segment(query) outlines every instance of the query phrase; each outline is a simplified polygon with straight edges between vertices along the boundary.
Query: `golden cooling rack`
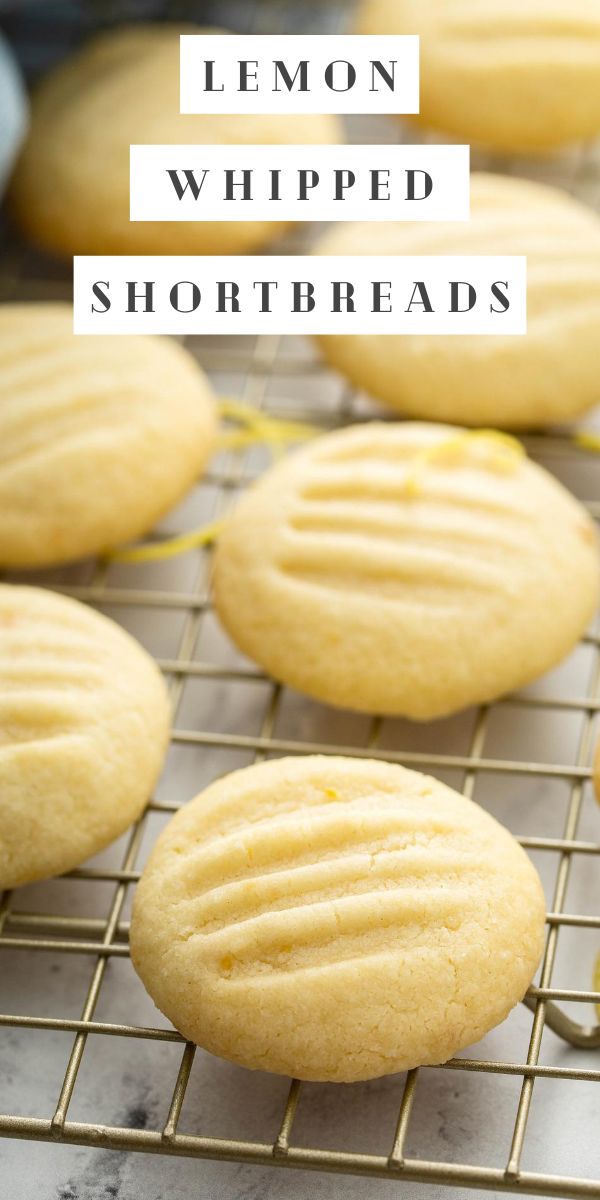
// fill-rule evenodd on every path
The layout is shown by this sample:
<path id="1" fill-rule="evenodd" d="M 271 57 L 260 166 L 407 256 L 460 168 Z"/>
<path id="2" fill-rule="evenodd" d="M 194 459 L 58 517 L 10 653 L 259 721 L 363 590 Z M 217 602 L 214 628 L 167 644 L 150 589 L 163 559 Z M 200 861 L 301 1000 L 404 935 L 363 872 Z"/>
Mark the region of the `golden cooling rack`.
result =
<path id="1" fill-rule="evenodd" d="M 87 564 L 33 578 L 99 608 L 127 626 L 155 654 L 171 685 L 174 723 L 171 752 L 161 789 L 126 839 L 68 877 L 4 896 L 0 912 L 0 1008 L 10 993 L 9 1011 L 0 1014 L 3 1035 L 20 1038 L 12 1059 L 15 1077 L 43 1071 L 43 1035 L 60 1037 L 59 1068 L 51 1105 L 40 1116 L 38 1099 L 11 1108 L 10 1080 L 4 1079 L 0 1133 L 7 1137 L 176 1156 L 238 1161 L 383 1178 L 397 1183 L 568 1197 L 600 1197 L 600 1032 L 593 1007 L 600 995 L 592 990 L 592 964 L 600 944 L 600 815 L 592 798 L 590 769 L 600 710 L 600 633 L 592 629 L 567 664 L 537 685 L 500 703 L 428 727 L 334 713 L 283 689 L 234 653 L 218 630 L 210 602 L 209 555 L 197 549 L 176 562 L 133 566 Z M 516 833 L 541 870 L 549 901 L 547 943 L 540 971 L 522 1007 L 468 1056 L 371 1085 L 323 1089 L 290 1081 L 260 1131 L 250 1116 L 263 1109 L 260 1095 L 265 1078 L 230 1067 L 185 1044 L 143 997 L 128 960 L 128 912 L 133 889 L 150 844 L 169 814 L 218 775 L 261 758 L 313 752 L 377 757 L 430 771 L 487 807 Z M 220 390 L 286 418 L 306 420 L 327 428 L 366 418 L 375 410 L 318 363 L 309 347 L 297 338 L 186 339 Z M 221 514 L 265 463 L 259 450 L 220 454 L 208 476 L 155 536 L 171 534 Z M 575 449 L 567 430 L 525 439 L 528 450 L 567 483 L 600 519 L 600 461 Z M 9 240 L 1 257 L 0 300 L 68 297 L 68 275 Z M 555 181 L 600 208 L 600 160 L 588 147 L 538 164 L 479 159 L 478 166 Z M 120 1106 L 117 1058 L 130 1052 L 135 1078 L 161 1095 L 150 1115 Z M 37 969 L 40 959 L 66 975 L 64 1008 L 44 999 L 45 974 Z M 277 12 L 283 29 L 290 5 L 256 7 L 255 30 L 275 33 Z M 355 140 L 390 140 L 397 135 L 388 121 L 367 127 L 356 121 Z M 384 1101 L 388 1124 L 378 1119 L 377 1148 L 360 1140 L 371 1109 Z M 106 1081 L 108 1120 L 99 1102 L 104 1058 L 116 1075 Z M 203 1119 L 202 1096 L 208 1087 L 220 1126 Z M 351 1131 L 336 1142 L 337 1114 L 352 1113 Z M 463 1115 L 463 1138 L 444 1132 Z M 241 1127 L 233 1130 L 224 1115 L 229 1103 Z M 488 1153 L 489 1140 L 503 1116 L 495 1150 Z M 438 1123 L 433 1127 L 429 1110 L 437 1105 Z M 552 1156 L 562 1135 L 563 1153 Z"/>
<path id="2" fill-rule="evenodd" d="M 404 1153 L 421 1071 L 411 1071 L 404 1081 L 395 1130 L 391 1129 L 387 1156 L 301 1146 L 294 1142 L 294 1118 L 304 1085 L 292 1082 L 276 1136 L 267 1142 L 181 1132 L 178 1124 L 195 1053 L 171 1028 L 101 1020 L 96 1014 L 103 989 L 119 986 L 108 964 L 128 955 L 125 902 L 139 875 L 138 859 L 149 820 L 177 809 L 180 799 L 157 798 L 131 832 L 120 863 L 82 868 L 68 875 L 80 906 L 80 889 L 101 881 L 113 888 L 105 918 L 54 911 L 52 882 L 44 885 L 44 907 L 37 911 L 22 907 L 20 893 L 3 898 L 0 948 L 10 954 L 51 952 L 62 957 L 87 956 L 94 966 L 79 1017 L 29 1015 L 26 994 L 21 1011 L 0 1015 L 0 1025 L 27 1030 L 57 1031 L 72 1037 L 54 1110 L 45 1117 L 0 1116 L 0 1132 L 9 1136 L 168 1154 L 220 1158 L 423 1181 L 561 1196 L 600 1196 L 600 1180 L 561 1177 L 521 1169 L 528 1118 L 537 1080 L 560 1081 L 566 1102 L 576 1081 L 600 1086 L 600 1056 L 596 1066 L 580 1066 L 576 1055 L 563 1066 L 540 1062 L 545 1023 L 578 1047 L 600 1047 L 600 1027 L 585 1023 L 582 1007 L 600 999 L 589 987 L 554 987 L 553 974 L 559 939 L 595 929 L 600 949 L 600 915 L 568 911 L 567 892 L 573 864 L 600 855 L 600 843 L 578 832 L 590 769 L 596 715 L 600 708 L 600 636 L 591 632 L 583 644 L 588 685 L 585 696 L 570 692 L 528 693 L 507 699 L 503 707 L 535 718 L 538 728 L 560 715 L 578 719 L 578 744 L 572 761 L 531 761 L 514 754 L 487 752 L 486 741 L 500 705 L 482 708 L 474 716 L 466 746 L 445 753 L 419 748 L 420 729 L 403 722 L 360 721 L 361 736 L 340 737 L 338 744 L 318 740 L 319 706 L 306 705 L 316 735 L 307 738 L 284 713 L 287 692 L 246 663 L 224 661 L 220 645 L 211 653 L 214 632 L 202 628 L 212 618 L 204 555 L 199 551 L 186 556 L 190 586 L 174 589 L 153 582 L 157 567 L 93 567 L 38 577 L 42 581 L 117 616 L 135 631 L 137 616 L 152 613 L 158 622 L 178 617 L 178 649 L 158 661 L 171 682 L 175 721 L 173 745 L 176 752 L 192 747 L 212 755 L 209 773 L 219 773 L 218 752 L 232 752 L 245 762 L 266 756 L 320 752 L 380 757 L 462 781 L 462 791 L 477 799 L 481 778 L 494 777 L 510 795 L 534 779 L 542 788 L 560 782 L 569 794 L 559 835 L 534 834 L 520 838 L 524 847 L 555 860 L 546 951 L 539 979 L 526 1000 L 533 1013 L 526 1054 L 502 1061 L 458 1057 L 443 1070 L 516 1077 L 521 1082 L 511 1142 L 503 1168 L 415 1158 Z M 73 1120 L 70 1111 L 87 1045 L 92 1036 L 182 1043 L 181 1063 L 171 1089 L 166 1120 L 157 1128 L 134 1128 Z M 196 338 L 191 344 L 219 383 L 222 374 L 243 376 L 242 398 L 276 413 L 320 420 L 328 426 L 363 417 L 359 401 L 340 386 L 328 412 L 316 409 L 322 384 L 333 382 L 308 355 L 300 357 L 294 343 L 266 337 L 211 344 Z M 221 511 L 259 466 L 247 453 L 222 459 L 185 508 L 191 514 Z M 185 692 L 190 683 L 206 687 L 219 703 L 200 705 L 208 718 L 201 728 L 186 719 Z M 564 438 L 536 439 L 535 447 L 556 460 L 584 461 Z M 57 286 L 20 281 L 18 295 L 57 294 Z M 292 391 L 313 399 L 309 405 L 281 398 Z M 250 687 L 261 696 L 240 704 L 239 691 Z M 578 1007 L 575 1021 L 562 1007 L 567 1001 Z M 201 778 L 181 798 L 190 797 L 205 782 Z M 186 527 L 183 512 L 169 530 Z M 600 502 L 590 507 L 600 517 Z M 347 1089 L 339 1088 L 341 1105 Z"/>

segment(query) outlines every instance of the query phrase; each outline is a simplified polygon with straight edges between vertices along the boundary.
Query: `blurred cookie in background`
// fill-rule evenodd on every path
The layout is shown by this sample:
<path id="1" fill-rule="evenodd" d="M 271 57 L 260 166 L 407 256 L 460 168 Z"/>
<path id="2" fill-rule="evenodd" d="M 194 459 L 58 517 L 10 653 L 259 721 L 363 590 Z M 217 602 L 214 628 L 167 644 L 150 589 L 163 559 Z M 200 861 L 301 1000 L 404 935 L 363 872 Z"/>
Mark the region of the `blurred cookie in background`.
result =
<path id="1" fill-rule="evenodd" d="M 64 62 L 43 81 L 33 99 L 31 131 L 17 169 L 12 190 L 12 208 L 24 232 L 42 248 L 64 257 L 74 254 L 219 254 L 242 253 L 260 248 L 288 227 L 283 222 L 129 222 L 129 148 L 132 143 L 181 144 L 302 144 L 339 142 L 340 125 L 334 116 L 311 115 L 291 117 L 286 114 L 216 116 L 179 114 L 179 33 L 203 31 L 193 26 L 135 25 L 102 34 Z"/>
<path id="2" fill-rule="evenodd" d="M 542 151 L 600 135 L 600 5 L 597 0 L 365 0 L 358 14 L 357 31 L 363 34 L 418 34 L 421 38 L 421 121 L 457 138 L 507 152 L 524 153 Z"/>
<path id="3" fill-rule="evenodd" d="M 328 335 L 317 338 L 327 362 L 380 402 L 408 416 L 463 424 L 511 428 L 542 427 L 574 418 L 600 402 L 598 371 L 598 331 L 600 327 L 600 219 L 596 214 L 563 191 L 519 179 L 476 172 L 471 179 L 471 220 L 466 223 L 419 224 L 401 223 L 339 225 L 333 228 L 317 243 L 317 253 L 329 255 L 526 255 L 528 274 L 528 331 L 526 336 L 462 336 Z"/>

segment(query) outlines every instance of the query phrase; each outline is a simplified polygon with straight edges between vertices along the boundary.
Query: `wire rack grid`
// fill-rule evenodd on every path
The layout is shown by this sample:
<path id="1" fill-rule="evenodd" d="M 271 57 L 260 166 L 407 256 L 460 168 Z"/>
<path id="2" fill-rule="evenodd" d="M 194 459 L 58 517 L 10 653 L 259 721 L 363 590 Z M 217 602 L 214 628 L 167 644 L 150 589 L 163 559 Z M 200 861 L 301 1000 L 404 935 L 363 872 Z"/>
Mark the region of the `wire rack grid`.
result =
<path id="1" fill-rule="evenodd" d="M 31 1104 L 19 1098 L 0 1118 L 0 1133 L 7 1137 L 361 1175 L 408 1183 L 565 1197 L 599 1197 L 600 1027 L 595 1023 L 591 968 L 599 942 L 598 815 L 591 792 L 591 763 L 600 712 L 600 634 L 593 628 L 566 664 L 538 684 L 501 702 L 428 727 L 335 713 L 289 692 L 237 655 L 218 630 L 210 600 L 210 554 L 197 550 L 172 563 L 131 566 L 88 564 L 26 578 L 72 595 L 118 619 L 154 653 L 170 684 L 175 726 L 167 768 L 156 796 L 126 839 L 66 877 L 4 896 L 0 910 L 2 1033 L 10 1038 L 5 1055 L 17 1083 L 31 1074 Z M 156 833 L 175 809 L 218 775 L 261 758 L 312 752 L 377 757 L 430 771 L 481 803 L 512 829 L 540 869 L 548 897 L 548 931 L 543 963 L 524 1004 L 468 1056 L 369 1086 L 325 1088 L 243 1072 L 188 1046 L 148 1002 L 129 964 L 127 941 L 131 894 Z M 367 418 L 376 410 L 326 370 L 303 341 L 266 338 L 186 339 L 222 393 L 231 393 L 280 417 L 304 419 L 328 428 Z M 160 537 L 223 514 L 266 462 L 259 449 L 220 455 L 193 493 L 155 534 Z M 600 520 L 600 463 L 574 449 L 567 430 L 526 438 L 528 451 L 562 478 Z M 68 275 L 11 240 L 1 260 L 0 299 L 62 298 L 70 294 Z M 583 149 L 543 164 L 480 159 L 478 166 L 548 178 L 596 204 L 600 197 L 600 163 L 597 156 Z M 390 124 L 382 123 L 369 139 L 391 140 Z M 133 1076 L 135 1103 L 123 1107 Z"/>

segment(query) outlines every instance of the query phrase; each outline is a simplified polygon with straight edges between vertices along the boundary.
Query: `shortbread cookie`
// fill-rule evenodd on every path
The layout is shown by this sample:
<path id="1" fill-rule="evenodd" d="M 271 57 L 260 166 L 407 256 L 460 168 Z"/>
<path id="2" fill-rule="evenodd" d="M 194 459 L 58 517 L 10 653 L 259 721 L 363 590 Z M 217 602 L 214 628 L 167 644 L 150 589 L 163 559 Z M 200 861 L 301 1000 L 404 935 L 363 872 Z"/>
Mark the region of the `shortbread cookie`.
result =
<path id="1" fill-rule="evenodd" d="M 24 231 L 44 248 L 58 254 L 228 254 L 256 250 L 288 226 L 280 222 L 129 222 L 129 146 L 135 143 L 178 144 L 239 144 L 328 143 L 340 141 L 338 121 L 333 116 L 272 114 L 262 115 L 179 115 L 179 33 L 203 31 L 192 27 L 135 25 L 101 35 L 59 67 L 42 84 L 33 100 L 31 131 L 18 167 L 13 187 L 13 208 Z"/>
<path id="2" fill-rule="evenodd" d="M 0 888 L 17 886 L 70 870 L 114 840 L 137 818 L 149 798 L 162 764 L 169 732 L 169 708 L 162 676 L 149 656 L 128 634 L 107 618 L 70 599 L 45 590 L 0 584 Z"/>
<path id="3" fill-rule="evenodd" d="M 358 32 L 369 34 L 418 34 L 421 38 L 421 119 L 456 139 L 480 143 L 499 150 L 520 153 L 540 151 L 600 134 L 600 4 L 595 0 L 371 0 L 364 0 L 358 20 Z"/>
<path id="4" fill-rule="evenodd" d="M 0 566 L 31 567 L 60 563 L 95 553 L 143 534 L 180 499 L 200 474 L 214 446 L 216 427 L 215 407 L 210 386 L 194 359 L 173 340 L 147 337 L 85 337 L 72 334 L 72 309 L 60 304 L 0 305 Z"/>
<path id="5" fill-rule="evenodd" d="M 598 330 L 600 326 L 600 218 L 560 190 L 509 178 L 476 173 L 472 178 L 472 221 L 439 225 L 387 224 L 352 224 L 333 229 L 318 243 L 317 253 L 335 255 L 527 255 L 528 265 L 528 332 L 526 336 L 323 336 L 317 340 L 328 362 L 376 399 L 406 414 L 427 419 L 508 428 L 543 426 L 575 417 L 599 402 L 598 359 Z"/>
<path id="6" fill-rule="evenodd" d="M 133 963 L 157 1006 L 189 1040 L 242 1065 L 311 1080 L 350 1082 L 444 1061 L 502 1021 L 527 990 L 542 952 L 545 900 L 536 870 L 512 836 L 482 809 L 434 779 L 383 762 L 307 756 L 273 761 L 241 770 L 218 781 L 177 813 L 157 841 L 136 893 L 130 937 Z"/>
<path id="7" fill-rule="evenodd" d="M 571 649 L 595 612 L 599 587 L 598 546 L 593 522 L 581 505 L 545 471 L 492 438 L 433 425 L 373 423 L 320 437 L 263 476 L 245 495 L 220 537 L 215 564 L 215 596 L 219 616 L 238 646 L 277 679 L 323 702 L 360 711 L 429 719 L 493 698 L 527 683 L 559 662 Z"/>

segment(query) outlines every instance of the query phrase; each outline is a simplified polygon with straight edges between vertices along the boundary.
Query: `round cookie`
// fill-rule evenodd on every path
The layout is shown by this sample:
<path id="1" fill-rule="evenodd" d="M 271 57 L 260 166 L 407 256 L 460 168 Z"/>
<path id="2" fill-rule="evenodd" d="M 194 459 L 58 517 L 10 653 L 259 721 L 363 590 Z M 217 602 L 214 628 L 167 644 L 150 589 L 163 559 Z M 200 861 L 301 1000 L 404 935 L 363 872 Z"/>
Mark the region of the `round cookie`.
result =
<path id="1" fill-rule="evenodd" d="M 43 303 L 0 306 L 0 565 L 27 568 L 61 563 L 98 552 L 146 533 L 163 514 L 176 504 L 198 477 L 213 450 L 217 418 L 211 388 L 194 359 L 174 341 L 166 338 L 74 336 L 71 310 L 67 305 Z"/>
<path id="2" fill-rule="evenodd" d="M 317 245 L 316 253 L 332 255 L 526 255 L 528 260 L 528 331 L 526 336 L 323 336 L 317 339 L 325 359 L 357 386 L 387 405 L 408 415 L 426 419 L 507 428 L 537 427 L 574 418 L 600 401 L 597 362 L 598 330 L 600 326 L 600 218 L 562 191 L 517 179 L 475 173 L 471 186 L 471 222 L 464 224 L 351 224 L 332 229 Z"/>
<path id="3" fill-rule="evenodd" d="M 360 34 L 419 34 L 421 39 L 421 120 L 455 138 L 480 143 L 497 150 L 520 153 L 544 151 L 570 141 L 592 138 L 600 134 L 600 6 L 596 0 L 472 0 L 363 0 L 357 21 Z"/>
<path id="4" fill-rule="evenodd" d="M 141 812 L 149 798 L 163 762 L 169 731 L 169 707 L 164 682 L 151 657 L 123 630 L 107 618 L 73 600 L 42 589 L 0 584 L 0 888 L 14 887 L 72 869 L 122 834 Z"/>
<path id="5" fill-rule="evenodd" d="M 545 909 L 541 884 L 532 864 L 511 835 L 482 809 L 434 779 L 383 762 L 306 756 L 262 763 L 224 777 L 179 811 L 160 836 L 136 890 L 130 936 L 132 962 L 156 1004 L 188 1040 L 241 1065 L 311 1080 L 350 1082 L 444 1061 L 500 1023 L 525 993 L 541 956 Z"/>
<path id="6" fill-rule="evenodd" d="M 221 621 L 241 650 L 282 682 L 321 701 L 354 710 L 424 719 L 439 717 L 522 686 L 554 666 L 570 651 L 594 614 L 599 590 L 598 546 L 593 522 L 581 505 L 544 470 L 488 437 L 435 425 L 370 423 L 320 437 L 264 475 L 245 495 L 221 534 L 215 560 L 215 601 Z"/>
<path id="7" fill-rule="evenodd" d="M 338 121 L 331 116 L 247 115 L 179 115 L 179 33 L 207 32 L 192 26 L 141 24 L 102 34 L 58 67 L 40 86 L 33 100 L 31 130 L 18 165 L 12 189 L 13 210 L 23 230 L 36 242 L 55 254 L 235 254 L 258 249 L 288 227 L 282 222 L 129 222 L 129 146 L 134 143 L 179 144 L 239 144 L 328 143 L 340 141 Z"/>

